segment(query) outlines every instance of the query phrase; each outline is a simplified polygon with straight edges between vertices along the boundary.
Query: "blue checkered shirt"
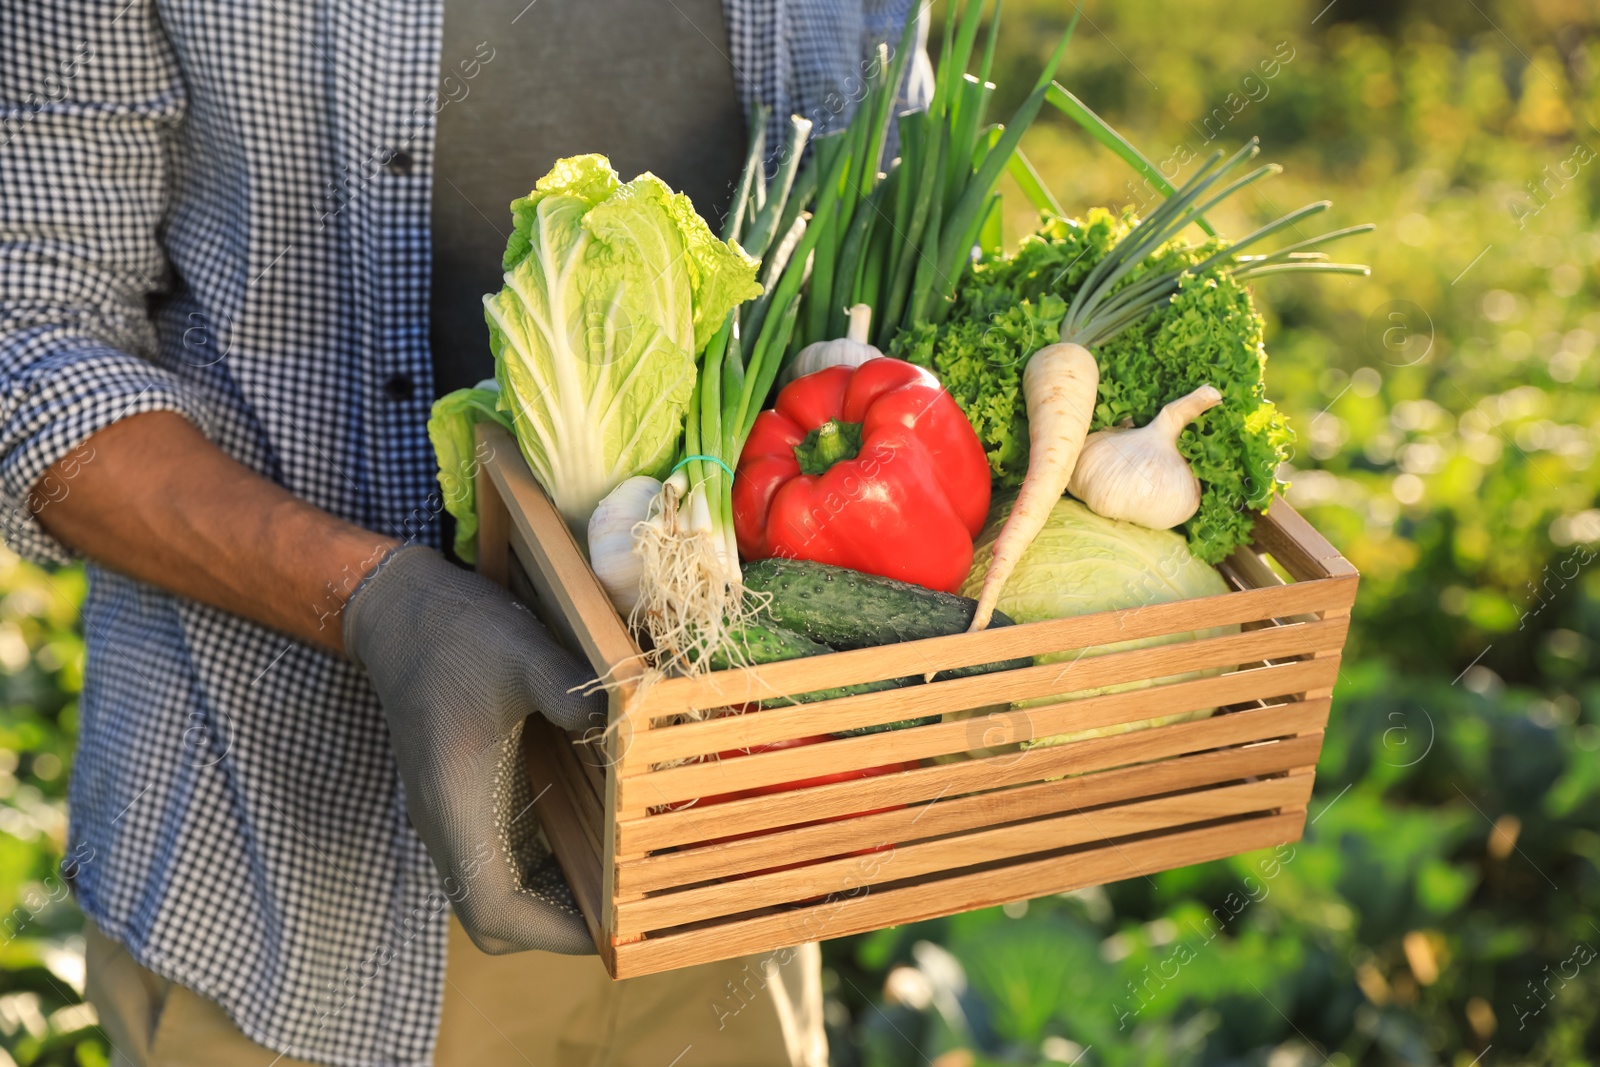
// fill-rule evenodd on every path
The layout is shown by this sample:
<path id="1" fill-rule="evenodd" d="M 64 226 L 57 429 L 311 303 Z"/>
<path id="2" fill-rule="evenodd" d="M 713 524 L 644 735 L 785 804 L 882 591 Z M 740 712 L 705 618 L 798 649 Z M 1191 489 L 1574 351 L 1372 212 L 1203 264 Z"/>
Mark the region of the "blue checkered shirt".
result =
<path id="1" fill-rule="evenodd" d="M 424 426 L 432 389 L 428 333 L 430 183 L 443 2 L 348 4 L 279 0 L 264 5 L 165 0 L 57 0 L 0 5 L 0 520 L 8 545 L 35 561 L 67 561 L 71 554 L 36 522 L 41 504 L 71 490 L 71 470 L 94 459 L 86 438 L 121 417 L 162 409 L 182 413 L 229 454 L 323 509 L 374 530 L 435 543 L 438 503 Z M 236 617 L 92 566 L 84 615 L 88 649 L 67 867 L 83 910 L 145 966 L 216 1001 L 252 1040 L 299 1058 L 351 1066 L 429 1063 L 441 1007 L 446 939 L 439 879 L 411 827 L 379 706 L 364 676 L 349 663 Z M 866 42 L 895 38 L 911 0 L 725 0 L 726 21 L 740 94 L 832 124 L 847 115 Z"/>

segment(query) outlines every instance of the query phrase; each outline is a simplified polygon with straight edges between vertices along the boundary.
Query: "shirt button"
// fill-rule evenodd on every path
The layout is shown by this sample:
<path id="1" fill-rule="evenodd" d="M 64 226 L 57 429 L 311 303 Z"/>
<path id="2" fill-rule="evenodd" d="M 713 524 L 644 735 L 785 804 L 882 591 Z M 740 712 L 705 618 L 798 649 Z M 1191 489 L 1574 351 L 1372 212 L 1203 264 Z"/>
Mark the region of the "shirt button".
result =
<path id="1" fill-rule="evenodd" d="M 413 397 L 415 389 L 413 381 L 409 375 L 402 372 L 398 372 L 391 375 L 383 384 L 383 391 L 388 398 L 395 401 L 409 400 Z"/>
<path id="2" fill-rule="evenodd" d="M 398 150 L 392 154 L 385 166 L 390 173 L 401 176 L 409 175 L 412 171 L 414 161 L 412 155 L 404 150 Z"/>

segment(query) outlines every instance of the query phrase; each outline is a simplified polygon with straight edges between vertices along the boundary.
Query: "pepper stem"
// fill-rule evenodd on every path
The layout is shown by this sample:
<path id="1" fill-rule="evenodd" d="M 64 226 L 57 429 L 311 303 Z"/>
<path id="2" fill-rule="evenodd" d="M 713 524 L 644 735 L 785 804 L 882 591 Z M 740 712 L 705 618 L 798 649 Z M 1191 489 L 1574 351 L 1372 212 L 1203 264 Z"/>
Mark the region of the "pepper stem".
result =
<path id="1" fill-rule="evenodd" d="M 803 473 L 810 475 L 821 475 L 837 463 L 853 458 L 859 453 L 861 446 L 861 424 L 830 420 L 809 433 L 805 439 L 793 450 Z"/>

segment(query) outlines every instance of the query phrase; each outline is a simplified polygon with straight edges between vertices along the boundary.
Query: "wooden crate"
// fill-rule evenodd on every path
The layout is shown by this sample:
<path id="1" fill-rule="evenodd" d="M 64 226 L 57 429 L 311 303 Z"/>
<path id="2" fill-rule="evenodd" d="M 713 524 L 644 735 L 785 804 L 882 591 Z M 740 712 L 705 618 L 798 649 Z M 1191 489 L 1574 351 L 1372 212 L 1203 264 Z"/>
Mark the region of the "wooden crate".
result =
<path id="1" fill-rule="evenodd" d="M 1220 568 L 1234 591 L 1218 595 L 659 682 L 640 700 L 633 690 L 638 649 L 571 536 L 504 431 L 480 430 L 480 570 L 518 593 L 599 670 L 625 680 L 610 702 L 611 737 L 600 744 L 574 744 L 542 720 L 528 724 L 526 756 L 539 816 L 613 977 L 630 977 L 1133 877 L 1299 839 L 1358 580 L 1356 570 L 1282 500 L 1256 524 L 1256 551 L 1240 550 Z M 676 724 L 681 713 L 853 683 L 1213 628 L 1237 626 L 1237 632 L 838 699 Z M 975 708 L 998 708 L 976 717 L 719 760 L 682 761 L 781 740 Z M 719 803 L 683 806 L 688 801 L 812 776 L 919 760 L 920 768 Z M 1216 707 L 1210 718 L 1022 750 L 1019 741 Z M 1012 711 L 1007 703 L 1153 679 L 1162 684 Z M 989 755 L 942 764 L 934 758 L 981 749 Z M 1285 583 L 1261 552 L 1293 579 Z M 1221 672 L 1170 680 L 1211 667 Z"/>

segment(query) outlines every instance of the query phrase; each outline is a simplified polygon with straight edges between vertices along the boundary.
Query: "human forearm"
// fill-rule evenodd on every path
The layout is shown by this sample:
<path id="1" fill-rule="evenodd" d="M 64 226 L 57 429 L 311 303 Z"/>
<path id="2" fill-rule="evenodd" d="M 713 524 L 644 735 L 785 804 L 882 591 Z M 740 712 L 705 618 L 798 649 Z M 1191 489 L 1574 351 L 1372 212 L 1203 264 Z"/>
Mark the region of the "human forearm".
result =
<path id="1" fill-rule="evenodd" d="M 367 531 L 317 509 L 226 455 L 184 418 L 171 412 L 154 412 L 123 419 L 89 438 L 92 458 L 75 460 L 70 470 L 58 463 L 39 484 L 55 479 L 56 489 L 39 494 L 45 502 L 37 518 L 51 534 L 103 565 L 172 592 L 249 618 L 311 643 L 342 651 L 340 612 L 355 584 L 399 541 Z"/>

